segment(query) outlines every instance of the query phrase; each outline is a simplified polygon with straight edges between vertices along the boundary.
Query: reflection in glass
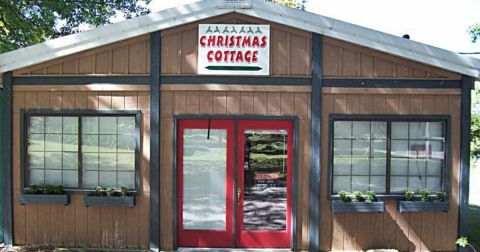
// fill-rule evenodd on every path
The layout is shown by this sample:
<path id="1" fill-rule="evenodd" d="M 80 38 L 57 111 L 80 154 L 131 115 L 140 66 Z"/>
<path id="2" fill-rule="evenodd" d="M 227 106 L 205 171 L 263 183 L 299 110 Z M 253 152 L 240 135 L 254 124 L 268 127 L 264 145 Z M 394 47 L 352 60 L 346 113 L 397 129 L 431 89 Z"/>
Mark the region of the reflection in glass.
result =
<path id="1" fill-rule="evenodd" d="M 287 157 L 288 135 L 286 130 L 260 131 L 249 130 L 244 132 L 244 185 L 243 230 L 286 230 L 287 191 Z"/>
<path id="2" fill-rule="evenodd" d="M 184 145 L 183 156 L 183 228 L 190 230 L 225 230 L 226 226 L 226 191 L 225 184 L 226 178 L 227 132 L 223 129 L 211 129 L 209 137 L 207 139 L 207 129 L 185 129 L 183 140 Z"/>

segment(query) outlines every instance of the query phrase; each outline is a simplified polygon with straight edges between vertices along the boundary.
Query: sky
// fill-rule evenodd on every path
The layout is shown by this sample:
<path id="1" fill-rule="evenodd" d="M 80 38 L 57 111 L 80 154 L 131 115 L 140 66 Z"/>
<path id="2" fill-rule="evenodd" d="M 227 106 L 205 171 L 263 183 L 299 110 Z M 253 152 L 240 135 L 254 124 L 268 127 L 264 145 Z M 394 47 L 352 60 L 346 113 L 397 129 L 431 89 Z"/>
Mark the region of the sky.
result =
<path id="1" fill-rule="evenodd" d="M 472 43 L 467 32 L 468 27 L 480 21 L 480 0 L 404 0 L 398 1 L 384 0 L 309 0 L 306 7 L 307 11 L 366 27 L 399 36 L 410 34 L 410 39 L 456 52 L 480 52 L 480 42 Z M 197 1 L 195 0 L 152 0 L 149 6 L 153 12 L 183 4 Z"/>

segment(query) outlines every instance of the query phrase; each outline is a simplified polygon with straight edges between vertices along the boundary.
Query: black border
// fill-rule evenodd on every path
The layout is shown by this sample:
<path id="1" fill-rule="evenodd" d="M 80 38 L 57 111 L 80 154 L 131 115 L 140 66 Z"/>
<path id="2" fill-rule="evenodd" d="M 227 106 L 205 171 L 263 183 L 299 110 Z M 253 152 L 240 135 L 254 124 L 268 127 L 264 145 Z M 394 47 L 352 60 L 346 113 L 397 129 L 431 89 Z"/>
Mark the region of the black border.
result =
<path id="1" fill-rule="evenodd" d="M 184 119 L 217 119 L 234 120 L 234 128 L 236 131 L 237 121 L 244 120 L 291 120 L 293 123 L 293 164 L 292 193 L 292 208 L 291 219 L 292 223 L 291 238 L 291 249 L 295 251 L 296 241 L 296 230 L 297 207 L 298 167 L 298 146 L 299 126 L 298 122 L 299 120 L 298 116 L 273 116 L 251 115 L 218 115 L 198 114 L 190 115 L 192 114 L 173 115 L 173 148 L 171 153 L 173 157 L 173 163 L 172 167 L 173 171 L 173 192 L 172 203 L 174 215 L 173 220 L 173 232 L 174 242 L 173 250 L 178 249 L 177 236 L 177 192 L 177 160 L 178 156 L 177 147 L 177 132 L 178 121 Z M 237 166 L 236 162 L 233 166 Z"/>
<path id="2" fill-rule="evenodd" d="M 451 116 L 438 114 L 439 115 L 402 115 L 380 114 L 376 115 L 366 114 L 329 114 L 328 153 L 328 187 L 327 200 L 335 200 L 340 198 L 336 195 L 332 195 L 333 177 L 333 155 L 332 157 L 333 149 L 333 125 L 336 120 L 382 121 L 401 121 L 410 122 L 433 121 L 440 121 L 446 123 L 445 131 L 446 135 L 445 146 L 445 167 L 443 177 L 444 175 L 444 190 L 450 198 L 450 176 L 452 167 L 451 160 Z M 397 200 L 404 199 L 404 194 L 385 194 L 376 196 L 380 200 Z M 389 168 L 388 161 L 386 166 Z M 390 142 L 390 139 L 386 140 Z"/>
<path id="3" fill-rule="evenodd" d="M 150 84 L 151 77 L 147 75 L 147 76 L 140 75 L 138 76 L 130 75 L 108 76 L 96 76 L 87 75 L 83 76 L 19 76 L 13 77 L 12 85 L 73 85 L 96 84 L 118 84 L 141 85 L 146 85 Z"/>
<path id="4" fill-rule="evenodd" d="M 322 35 L 316 33 L 312 33 L 312 81 L 311 104 L 311 112 L 310 163 L 309 199 L 309 251 L 318 251 L 320 246 L 320 234 L 319 230 L 320 220 L 320 209 L 321 165 L 321 146 L 322 138 L 321 134 L 322 128 L 322 90 L 323 82 L 322 78 L 323 52 L 323 39 Z"/>
<path id="5" fill-rule="evenodd" d="M 125 115 L 135 116 L 135 140 L 136 144 L 135 151 L 135 191 L 132 193 L 140 193 L 142 187 L 140 170 L 141 162 L 141 137 L 142 115 L 141 110 L 102 110 L 80 109 L 66 109 L 62 110 L 46 109 L 21 109 L 20 112 L 20 187 L 22 190 L 20 193 L 24 192 L 26 188 L 25 181 L 25 170 L 27 169 L 26 165 L 28 164 L 27 157 L 27 145 L 26 147 L 28 124 L 28 118 L 31 116 L 74 116 L 78 117 L 87 116 L 127 116 Z M 91 189 L 83 188 L 65 188 L 64 190 L 68 193 L 73 194 L 93 191 Z M 81 181 L 81 175 L 77 178 Z M 79 159 L 79 166 L 81 163 L 81 159 Z M 78 138 L 82 138 L 80 134 Z"/>
<path id="6" fill-rule="evenodd" d="M 459 184 L 459 201 L 458 224 L 458 236 L 465 236 L 468 231 L 468 210 L 469 204 L 468 200 L 469 196 L 470 168 L 470 145 L 471 135 L 470 131 L 471 127 L 471 93 L 474 83 L 474 78 L 462 75 L 461 112 L 460 119 L 461 123 L 460 128 L 460 159 Z M 466 251 L 466 249 L 458 247 L 459 251 Z"/>
<path id="7" fill-rule="evenodd" d="M 431 89 L 436 88 L 457 89 L 461 88 L 461 81 L 457 80 L 444 80 L 402 79 L 337 79 L 323 79 L 323 87 L 364 88 L 424 88 Z"/>
<path id="8" fill-rule="evenodd" d="M 13 246 L 13 206 L 12 185 L 13 181 L 12 172 L 13 168 L 12 167 L 13 140 L 12 136 L 13 132 L 12 129 L 13 125 L 12 104 L 12 72 L 3 73 L 3 88 L 2 93 L 3 105 L 1 118 L 2 118 L 2 139 L 3 175 L 3 196 L 4 194 L 3 203 L 3 241 L 6 246 Z"/>
<path id="9" fill-rule="evenodd" d="M 160 126 L 160 88 L 161 48 L 161 32 L 158 31 L 151 34 L 151 68 L 150 91 L 150 161 L 150 175 L 149 182 L 150 186 L 149 233 L 149 246 L 151 250 L 158 251 L 160 247 L 160 215 L 159 211 L 160 205 Z"/>

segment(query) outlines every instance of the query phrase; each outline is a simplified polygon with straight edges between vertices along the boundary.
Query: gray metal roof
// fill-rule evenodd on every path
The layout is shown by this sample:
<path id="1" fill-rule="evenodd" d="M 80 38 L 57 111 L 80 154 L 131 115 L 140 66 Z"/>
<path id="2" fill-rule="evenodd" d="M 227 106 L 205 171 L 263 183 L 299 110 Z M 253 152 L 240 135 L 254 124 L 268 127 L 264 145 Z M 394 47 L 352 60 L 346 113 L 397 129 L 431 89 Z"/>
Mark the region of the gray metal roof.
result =
<path id="1" fill-rule="evenodd" d="M 284 7 L 261 0 L 251 0 L 251 4 L 246 7 L 225 7 L 224 0 L 204 0 L 199 2 L 192 3 L 154 13 L 140 17 L 51 40 L 35 45 L 9 52 L 0 55 L 0 73 L 11 71 L 112 43 L 156 31 L 162 30 L 216 16 L 234 12 L 286 25 L 303 30 L 313 32 L 377 50 L 408 59 L 480 79 L 480 60 L 478 59 L 392 35 L 312 13 Z"/>

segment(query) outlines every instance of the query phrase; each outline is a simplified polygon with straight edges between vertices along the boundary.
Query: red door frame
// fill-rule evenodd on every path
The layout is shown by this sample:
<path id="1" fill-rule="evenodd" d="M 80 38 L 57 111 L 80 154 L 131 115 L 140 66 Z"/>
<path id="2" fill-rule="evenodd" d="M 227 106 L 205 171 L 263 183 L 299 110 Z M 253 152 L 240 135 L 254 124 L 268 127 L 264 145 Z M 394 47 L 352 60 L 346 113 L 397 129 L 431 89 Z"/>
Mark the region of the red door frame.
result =
<path id="1" fill-rule="evenodd" d="M 290 248 L 292 224 L 291 217 L 292 206 L 293 166 L 293 120 L 239 120 L 217 119 L 179 119 L 177 129 L 177 231 L 177 245 L 181 247 L 223 247 L 280 248 Z M 243 184 L 244 173 L 243 168 L 243 154 L 244 150 L 243 137 L 244 130 L 287 130 L 288 134 L 287 157 L 287 197 L 286 230 L 282 231 L 266 231 L 261 230 L 249 231 L 242 230 L 243 222 L 243 192 L 235 203 L 234 172 L 234 166 L 237 165 L 237 177 L 236 186 L 241 188 L 242 192 L 244 191 Z M 184 129 L 227 129 L 227 169 L 225 185 L 226 191 L 226 230 L 183 230 L 183 135 Z M 234 163 L 235 147 L 235 136 L 237 143 L 237 164 Z M 236 218 L 235 239 L 235 243 L 233 239 L 234 235 L 233 218 Z M 233 207 L 236 203 L 236 212 L 234 217 Z M 236 123 L 237 129 L 234 133 Z"/>
<path id="2" fill-rule="evenodd" d="M 229 120 L 213 119 L 210 120 L 206 119 L 178 120 L 177 143 L 178 141 L 177 170 L 177 221 L 178 245 L 188 247 L 232 247 L 233 243 L 233 221 L 232 217 L 234 200 L 233 195 L 233 182 L 234 150 L 234 121 Z M 183 229 L 183 144 L 183 135 L 184 129 L 227 129 L 227 150 L 226 179 L 225 183 L 226 193 L 226 230 L 187 230 Z"/>
<path id="3" fill-rule="evenodd" d="M 237 247 L 254 248 L 289 248 L 291 243 L 291 229 L 292 191 L 293 161 L 293 121 L 289 120 L 244 120 L 238 121 L 237 130 L 238 151 L 237 155 L 237 187 L 241 187 L 241 192 L 240 197 L 237 201 L 236 226 L 236 243 Z M 243 196 L 244 188 L 244 172 L 243 161 L 244 155 L 243 132 L 246 130 L 287 130 L 288 134 L 287 153 L 287 202 L 286 225 L 286 230 L 282 231 L 273 231 L 261 230 L 247 231 L 242 229 L 243 225 L 243 208 L 244 200 Z"/>

